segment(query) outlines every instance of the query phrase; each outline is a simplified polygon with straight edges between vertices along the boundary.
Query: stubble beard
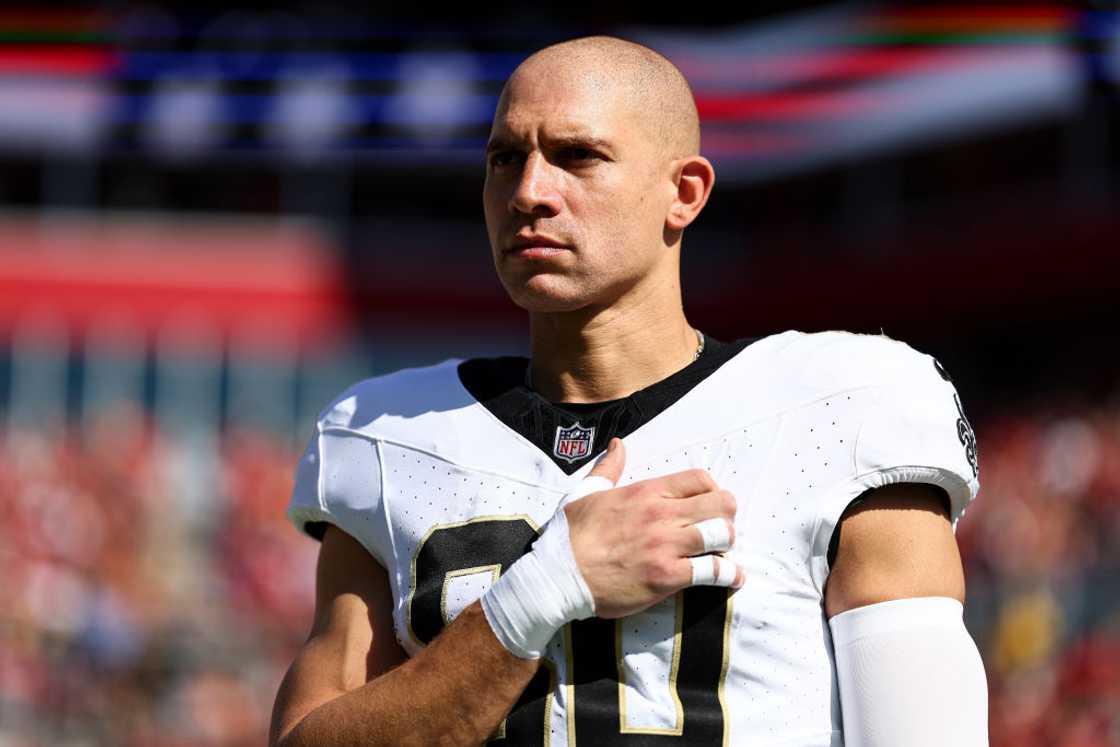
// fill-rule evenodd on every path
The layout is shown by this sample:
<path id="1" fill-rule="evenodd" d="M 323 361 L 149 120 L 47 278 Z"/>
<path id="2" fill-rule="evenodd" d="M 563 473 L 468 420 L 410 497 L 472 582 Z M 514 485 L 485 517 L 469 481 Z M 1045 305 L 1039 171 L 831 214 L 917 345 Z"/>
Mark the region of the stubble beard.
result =
<path id="1" fill-rule="evenodd" d="M 587 287 L 577 279 L 568 277 L 557 277 L 557 273 L 548 273 L 540 272 L 506 281 L 503 277 L 503 284 L 512 301 L 518 306 L 530 313 L 560 313 L 576 311 L 592 303 L 596 294 L 593 289 Z"/>

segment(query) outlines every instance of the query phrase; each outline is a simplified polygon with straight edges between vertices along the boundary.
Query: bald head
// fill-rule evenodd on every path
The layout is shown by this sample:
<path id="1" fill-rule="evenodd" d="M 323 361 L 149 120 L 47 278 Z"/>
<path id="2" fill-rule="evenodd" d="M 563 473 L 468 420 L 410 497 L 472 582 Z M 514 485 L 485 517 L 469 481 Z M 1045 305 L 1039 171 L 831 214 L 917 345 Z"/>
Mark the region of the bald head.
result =
<path id="1" fill-rule="evenodd" d="M 520 90 L 545 86 L 579 86 L 589 88 L 625 110 L 669 160 L 698 154 L 700 146 L 699 118 L 692 92 L 686 79 L 671 61 L 648 47 L 615 37 L 593 36 L 561 42 L 536 52 L 520 64 L 505 85 L 499 104 L 499 113 L 509 102 L 509 97 Z"/>
<path id="2" fill-rule="evenodd" d="M 624 297 L 661 299 L 670 307 L 679 308 L 679 260 L 682 232 L 700 213 L 714 184 L 714 169 L 700 153 L 697 110 L 688 83 L 671 62 L 646 47 L 611 37 L 586 37 L 551 46 L 532 55 L 516 68 L 502 91 L 488 141 L 483 202 L 495 266 L 512 298 L 526 309 L 546 313 L 610 307 Z"/>

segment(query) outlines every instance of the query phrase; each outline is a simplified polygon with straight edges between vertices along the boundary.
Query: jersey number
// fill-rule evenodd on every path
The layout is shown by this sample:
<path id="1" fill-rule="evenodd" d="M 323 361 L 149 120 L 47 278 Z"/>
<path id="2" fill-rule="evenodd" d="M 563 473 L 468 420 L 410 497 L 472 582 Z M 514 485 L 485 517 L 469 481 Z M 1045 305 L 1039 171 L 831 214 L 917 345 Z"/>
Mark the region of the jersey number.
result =
<path id="1" fill-rule="evenodd" d="M 677 729 L 629 729 L 623 719 L 623 690 L 620 686 L 621 627 L 616 621 L 592 618 L 570 624 L 567 635 L 572 699 L 569 705 L 569 745 L 576 745 L 576 734 L 587 744 L 608 744 L 629 747 L 723 744 L 725 727 L 720 693 L 725 675 L 725 645 L 728 622 L 729 594 L 725 588 L 695 587 L 684 590 L 676 600 L 680 635 L 675 659 L 676 689 L 679 703 Z M 422 542 L 414 558 L 412 573 L 414 588 L 407 612 L 412 635 L 421 643 L 428 644 L 445 626 L 446 580 L 466 572 L 491 570 L 499 575 L 530 548 L 538 533 L 526 516 L 484 518 L 435 528 Z M 547 661 L 530 683 L 491 742 L 500 745 L 523 747 L 549 745 L 551 707 L 556 685 L 555 668 Z"/>

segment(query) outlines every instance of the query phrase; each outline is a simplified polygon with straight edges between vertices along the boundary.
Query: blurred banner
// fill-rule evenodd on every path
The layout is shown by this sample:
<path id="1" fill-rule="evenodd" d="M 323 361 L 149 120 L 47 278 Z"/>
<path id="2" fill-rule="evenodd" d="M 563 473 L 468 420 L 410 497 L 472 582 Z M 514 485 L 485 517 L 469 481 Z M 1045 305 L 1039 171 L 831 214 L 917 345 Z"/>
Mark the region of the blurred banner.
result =
<path id="1" fill-rule="evenodd" d="M 551 39 L 539 33 L 460 31 L 381 25 L 374 19 L 332 19 L 285 12 L 233 11 L 203 19 L 147 8 L 120 12 L 5 10 L 0 15 L 6 45 L 0 57 L 0 146 L 63 152 L 137 152 L 159 159 L 213 158 L 234 153 L 301 162 L 338 158 L 393 162 L 405 158 L 477 166 L 501 84 L 522 58 Z M 1115 12 L 1048 5 L 877 6 L 853 3 L 712 30 L 622 26 L 615 33 L 652 45 L 676 62 L 692 83 L 703 122 L 705 147 L 725 180 L 754 181 L 831 162 L 1016 124 L 1073 117 L 1088 94 L 1087 78 L 1115 87 L 1120 76 Z"/>

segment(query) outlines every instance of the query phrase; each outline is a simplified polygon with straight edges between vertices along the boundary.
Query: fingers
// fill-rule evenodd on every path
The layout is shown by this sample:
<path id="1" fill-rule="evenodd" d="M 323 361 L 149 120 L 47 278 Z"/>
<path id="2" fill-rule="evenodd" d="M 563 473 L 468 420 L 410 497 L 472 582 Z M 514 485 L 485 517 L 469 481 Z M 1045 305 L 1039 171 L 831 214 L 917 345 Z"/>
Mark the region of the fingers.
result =
<path id="1" fill-rule="evenodd" d="M 703 585 L 730 588 L 739 588 L 743 585 L 744 577 L 744 572 L 739 566 L 726 558 L 715 555 L 705 555 L 697 557 L 692 557 L 687 559 L 691 565 L 692 573 L 691 586 Z"/>
<path id="2" fill-rule="evenodd" d="M 679 519 L 681 525 L 693 524 L 714 517 L 722 517 L 733 521 L 737 511 L 737 500 L 731 492 L 726 490 L 717 490 L 688 498 L 674 500 L 668 503 L 672 506 L 674 515 Z"/>
<path id="3" fill-rule="evenodd" d="M 691 525 L 699 534 L 702 542 L 700 553 L 724 552 L 731 549 L 733 541 L 733 526 L 729 521 L 723 518 L 710 518 Z"/>
<path id="4" fill-rule="evenodd" d="M 695 556 L 712 553 L 721 553 L 729 551 L 734 546 L 736 535 L 733 520 L 721 517 L 713 517 L 690 524 L 670 529 L 674 546 L 681 556 Z"/>
<path id="5" fill-rule="evenodd" d="M 718 486 L 707 470 L 697 468 L 674 473 L 634 483 L 633 488 L 638 489 L 644 489 L 655 488 L 660 495 L 669 498 L 686 498 L 718 490 Z"/>
<path id="6" fill-rule="evenodd" d="M 674 535 L 684 556 L 729 551 L 735 539 L 736 500 L 729 491 L 720 490 L 687 499 L 664 501 L 663 505 L 671 507 L 666 517 L 678 530 Z"/>

